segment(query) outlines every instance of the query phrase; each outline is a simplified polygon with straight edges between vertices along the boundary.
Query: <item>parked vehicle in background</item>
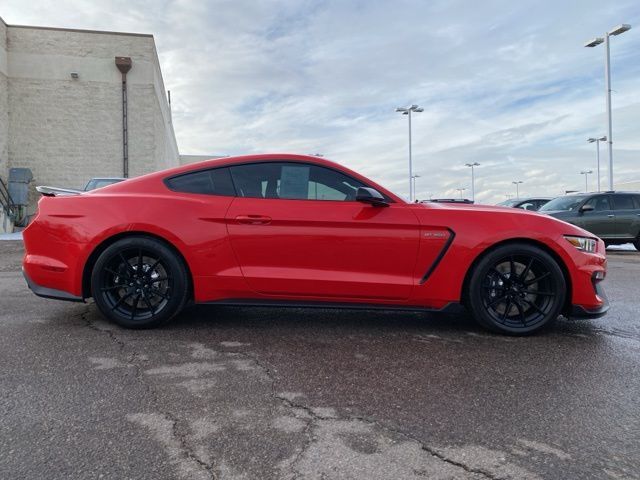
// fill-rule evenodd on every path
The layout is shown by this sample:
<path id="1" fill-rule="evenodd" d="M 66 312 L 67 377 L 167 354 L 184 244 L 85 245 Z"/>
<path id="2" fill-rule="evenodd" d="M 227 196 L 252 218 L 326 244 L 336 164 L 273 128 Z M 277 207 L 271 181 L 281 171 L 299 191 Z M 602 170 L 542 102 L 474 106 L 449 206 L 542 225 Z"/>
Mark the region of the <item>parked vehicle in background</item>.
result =
<path id="1" fill-rule="evenodd" d="M 547 214 L 580 227 L 600 237 L 608 245 L 631 243 L 640 251 L 640 192 L 602 192 L 604 193 L 572 194 L 555 198 L 541 208 L 539 212 Z"/>
<path id="2" fill-rule="evenodd" d="M 508 200 L 501 202 L 496 205 L 503 206 L 507 207 L 518 208 L 531 211 L 537 211 L 543 206 L 551 200 L 551 198 L 539 197 L 535 197 L 531 198 L 509 199 Z"/>
<path id="3" fill-rule="evenodd" d="M 112 177 L 110 178 L 93 178 L 84 186 L 84 191 L 89 191 L 104 187 L 113 184 L 121 182 L 127 179 L 118 177 Z"/>

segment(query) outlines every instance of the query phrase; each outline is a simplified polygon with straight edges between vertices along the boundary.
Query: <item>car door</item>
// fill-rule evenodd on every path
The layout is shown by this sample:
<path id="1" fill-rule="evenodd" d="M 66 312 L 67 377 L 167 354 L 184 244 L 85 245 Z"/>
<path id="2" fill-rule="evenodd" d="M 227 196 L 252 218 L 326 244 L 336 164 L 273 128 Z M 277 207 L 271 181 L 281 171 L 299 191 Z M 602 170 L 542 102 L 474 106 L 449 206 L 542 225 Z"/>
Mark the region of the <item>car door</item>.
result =
<path id="1" fill-rule="evenodd" d="M 237 194 L 226 215 L 230 242 L 249 287 L 262 295 L 323 300 L 361 300 L 376 299 L 403 300 L 410 296 L 414 283 L 414 271 L 420 238 L 420 229 L 417 218 L 407 203 L 392 203 L 387 207 L 375 206 L 355 201 L 355 192 L 363 183 L 334 169 L 301 162 L 261 162 L 230 167 Z"/>
<path id="2" fill-rule="evenodd" d="M 572 219 L 571 222 L 602 238 L 616 238 L 615 214 L 611 202 L 610 195 L 604 194 L 602 195 L 596 195 L 586 200 L 581 207 L 588 206 L 594 207 L 592 211 L 582 211 L 578 210 L 577 216 Z"/>
<path id="3" fill-rule="evenodd" d="M 636 238 L 640 229 L 640 200 L 640 196 L 635 196 L 631 194 L 623 194 L 621 193 L 612 195 L 614 204 L 616 231 L 616 237 L 632 239 Z"/>

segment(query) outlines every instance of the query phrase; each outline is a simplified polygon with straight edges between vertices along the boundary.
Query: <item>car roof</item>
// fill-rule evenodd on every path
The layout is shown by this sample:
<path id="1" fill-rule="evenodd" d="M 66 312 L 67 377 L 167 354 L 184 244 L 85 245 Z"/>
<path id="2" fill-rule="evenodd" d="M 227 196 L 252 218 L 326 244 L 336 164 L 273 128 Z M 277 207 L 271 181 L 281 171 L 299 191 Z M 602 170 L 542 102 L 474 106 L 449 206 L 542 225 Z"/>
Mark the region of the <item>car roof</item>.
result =
<path id="1" fill-rule="evenodd" d="M 115 193 L 136 189 L 138 185 L 148 184 L 159 179 L 163 180 L 170 177 L 212 168 L 216 168 L 241 164 L 268 162 L 296 162 L 309 163 L 337 170 L 375 188 L 396 202 L 407 203 L 404 199 L 371 179 L 336 162 L 318 156 L 286 153 L 269 153 L 265 154 L 255 154 L 215 158 L 159 171 L 130 179 L 128 181 L 104 187 L 101 193 Z"/>

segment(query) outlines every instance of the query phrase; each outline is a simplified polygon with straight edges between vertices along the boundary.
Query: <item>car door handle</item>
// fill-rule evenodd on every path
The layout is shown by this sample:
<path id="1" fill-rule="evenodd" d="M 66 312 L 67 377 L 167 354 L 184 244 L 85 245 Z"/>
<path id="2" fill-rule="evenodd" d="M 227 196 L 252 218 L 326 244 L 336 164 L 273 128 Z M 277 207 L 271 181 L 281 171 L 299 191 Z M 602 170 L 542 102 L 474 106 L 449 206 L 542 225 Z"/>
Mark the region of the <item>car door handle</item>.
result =
<path id="1" fill-rule="evenodd" d="M 612 214 L 608 214 L 607 217 L 612 218 L 613 218 L 616 216 Z"/>
<path id="2" fill-rule="evenodd" d="M 259 215 L 240 215 L 235 217 L 236 222 L 241 224 L 258 225 L 265 225 L 271 223 L 271 217 Z"/>

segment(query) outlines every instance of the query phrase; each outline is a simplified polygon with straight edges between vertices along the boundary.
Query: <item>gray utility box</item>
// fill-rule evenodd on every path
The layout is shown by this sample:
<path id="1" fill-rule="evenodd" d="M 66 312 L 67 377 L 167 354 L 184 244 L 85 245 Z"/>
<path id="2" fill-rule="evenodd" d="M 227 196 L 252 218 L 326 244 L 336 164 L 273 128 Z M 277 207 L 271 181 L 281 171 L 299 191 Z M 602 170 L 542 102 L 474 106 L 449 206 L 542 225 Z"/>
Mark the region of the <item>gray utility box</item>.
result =
<path id="1" fill-rule="evenodd" d="M 28 204 L 29 183 L 33 181 L 33 174 L 29 168 L 10 168 L 9 173 L 9 183 L 8 187 L 9 193 L 15 205 L 20 206 L 27 206 Z"/>

